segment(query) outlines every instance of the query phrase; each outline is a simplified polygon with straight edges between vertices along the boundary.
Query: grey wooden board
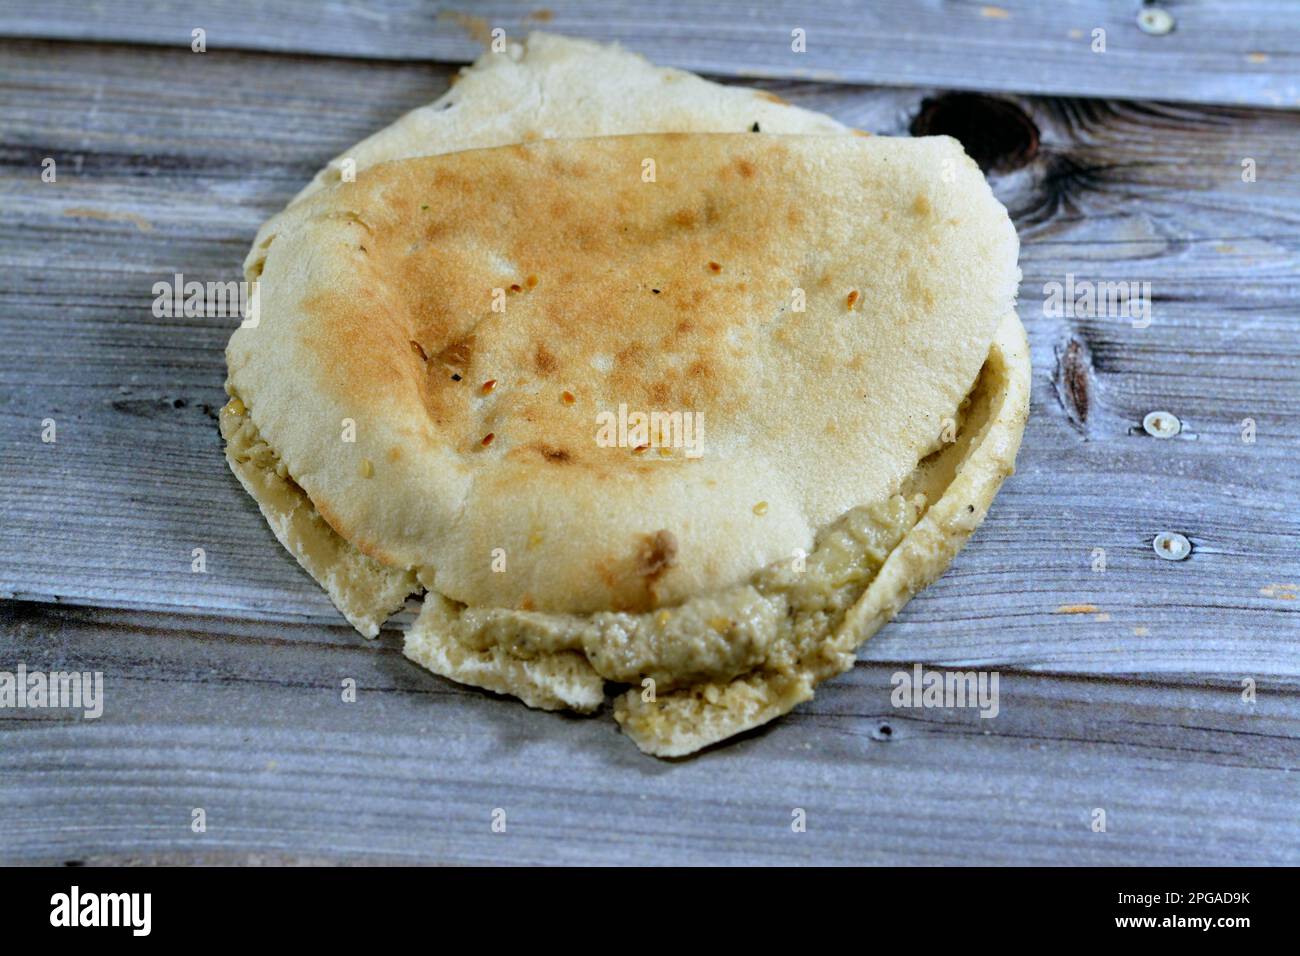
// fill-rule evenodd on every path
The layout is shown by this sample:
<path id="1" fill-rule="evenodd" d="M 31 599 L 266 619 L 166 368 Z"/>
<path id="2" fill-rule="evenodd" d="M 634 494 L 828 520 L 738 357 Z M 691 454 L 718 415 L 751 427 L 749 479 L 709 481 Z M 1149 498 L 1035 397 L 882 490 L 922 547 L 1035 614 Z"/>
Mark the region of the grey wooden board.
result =
<path id="1" fill-rule="evenodd" d="M 98 724 L 23 714 L 0 722 L 0 857 L 51 860 L 62 857 L 405 859 L 741 860 L 1213 862 L 1232 847 L 1232 860 L 1300 862 L 1296 849 L 1297 602 L 1272 585 L 1300 583 L 1298 448 L 1300 252 L 1300 116 L 1279 111 L 1017 98 L 1043 128 L 1043 155 L 1028 168 L 992 179 L 1022 233 L 1022 304 L 1035 364 L 1032 414 L 1018 468 L 975 538 L 944 577 L 865 647 L 863 666 L 771 730 L 693 762 L 665 765 L 640 756 L 609 722 L 547 716 L 431 677 L 401 659 L 395 631 L 369 644 L 344 627 L 320 591 L 281 549 L 222 462 L 215 425 L 230 320 L 153 318 L 152 284 L 178 271 L 201 280 L 234 278 L 253 232 L 331 155 L 447 87 L 448 67 L 216 52 L 203 56 L 130 47 L 13 42 L 0 44 L 0 201 L 9 227 L 0 237 L 0 479 L 0 595 L 15 599 L 0 630 L 0 666 L 83 661 L 105 671 L 115 704 Z M 888 706 L 888 673 L 912 660 L 1002 669 L 1004 711 L 987 734 L 970 713 L 925 712 L 918 733 L 877 741 L 880 720 L 911 726 Z M 1042 284 L 1070 273 L 1098 280 L 1150 280 L 1156 300 L 1153 325 L 1044 316 Z M 764 87 L 877 133 L 903 133 L 931 89 L 872 90 L 774 80 Z M 478 821 L 513 798 L 535 825 L 519 844 L 491 844 Z M 1109 800 L 1138 822 L 1122 837 L 1093 843 L 1087 813 Z M 198 800 L 220 807 L 233 828 L 201 844 L 183 829 Z M 798 846 L 785 843 L 790 809 L 813 801 L 830 826 Z M 1156 559 L 1149 538 L 1166 527 L 1189 535 L 1197 549 L 1184 563 Z M 1137 425 L 1155 407 L 1179 413 L 1188 432 L 1171 442 L 1148 438 Z M 356 676 L 367 692 L 352 710 L 336 702 L 340 676 Z M 1264 687 L 1255 710 L 1242 708 L 1237 684 L 1248 675 Z M 208 574 L 190 573 L 190 548 L 206 548 Z M 58 420 L 58 444 L 39 442 L 42 418 Z M 44 156 L 58 159 L 59 182 L 39 182 Z M 1258 182 L 1241 182 L 1241 158 L 1258 161 Z M 1057 609 L 1094 603 L 1110 620 Z M 1239 440 L 1244 417 L 1259 425 L 1253 445 Z M 972 725 L 961 732 L 930 733 L 933 722 Z M 1106 549 L 1107 572 L 1090 568 L 1097 547 Z"/>
<path id="2" fill-rule="evenodd" d="M 42 0 L 40 4 L 9 0 L 0 7 L 0 35 L 146 43 L 189 49 L 194 28 L 205 28 L 208 50 L 247 49 L 389 59 L 463 61 L 474 59 L 494 26 L 517 38 L 538 29 L 619 42 L 664 64 L 724 75 L 813 79 L 825 82 L 906 85 L 1290 107 L 1300 104 L 1300 18 L 1293 0 L 1184 0 L 1164 5 L 1177 20 L 1174 31 L 1155 37 L 1138 28 L 1138 0 L 1000 0 L 995 4 L 970 0 L 769 0 L 760 4 L 747 0 L 572 0 L 465 2 L 394 0 L 324 4 L 311 0 L 158 0 L 144 4 L 130 0 Z M 805 30 L 806 51 L 792 52 L 793 29 Z M 1105 30 L 1105 51 L 1095 53 L 1093 30 Z"/>
<path id="3" fill-rule="evenodd" d="M 626 744 L 607 715 L 584 719 L 532 712 L 408 667 L 395 636 L 364 643 L 347 629 L 242 624 L 237 641 L 220 621 L 163 619 L 132 612 L 49 610 L 30 605 L 10 610 L 0 651 L 21 654 L 30 668 L 104 670 L 104 715 L 95 721 L 52 711 L 18 711 L 0 723 L 0 857 L 30 862 L 307 861 L 486 863 L 881 863 L 1262 864 L 1300 861 L 1294 772 L 1300 768 L 1300 710 L 1295 689 L 1261 686 L 1256 703 L 1244 704 L 1236 688 L 1183 683 L 1135 684 L 1024 674 L 1003 675 L 999 716 L 986 720 L 970 710 L 894 710 L 888 700 L 894 664 L 858 665 L 785 723 L 680 763 L 650 761 Z M 342 702 L 344 678 L 357 681 L 357 702 Z M 190 830 L 195 808 L 206 812 L 206 833 Z M 491 832 L 492 813 L 505 810 L 506 833 Z M 796 807 L 807 814 L 806 833 L 790 828 Z M 1106 833 L 1090 828 L 1097 808 L 1106 810 Z"/>
<path id="4" fill-rule="evenodd" d="M 1201 670 L 1211 674 L 1300 675 L 1298 603 L 1265 596 L 1260 589 L 1300 580 L 1294 462 L 1300 442 L 1290 421 L 1299 397 L 1295 304 L 1300 295 L 1300 177 L 1286 158 L 1300 140 L 1300 120 L 1292 114 L 1034 101 L 1049 155 L 1042 165 L 994 181 L 1023 234 L 1021 314 L 1032 335 L 1035 403 L 1018 468 L 969 550 L 866 651 L 899 657 L 895 639 L 924 659 L 1000 663 L 1087 673 Z M 221 460 L 215 425 L 230 319 L 156 319 L 149 313 L 153 283 L 180 271 L 190 278 L 233 279 L 257 225 L 281 205 L 327 156 L 445 88 L 445 70 L 422 67 L 293 61 L 250 55 L 214 56 L 200 63 L 183 53 L 59 47 L 7 51 L 13 81 L 4 106 L 11 174 L 1 184 L 11 228 L 0 240 L 0 263 L 7 272 L 0 381 L 6 397 L 0 451 L 7 481 L 0 593 L 45 601 L 337 621 L 329 601 L 280 548 Z M 1043 316 L 1041 285 L 1066 275 L 1151 280 L 1156 301 L 1152 327 L 1138 331 L 1121 319 L 1056 319 Z M 771 84 L 784 95 L 879 132 L 902 132 L 925 92 L 869 92 L 804 84 Z M 1089 345 L 1087 420 L 1076 428 L 1056 383 L 1057 355 L 1074 340 Z M 1187 434 L 1170 442 L 1151 439 L 1138 426 L 1145 412 L 1164 407 L 1184 418 Z M 1164 528 L 1187 533 L 1197 550 L 1176 565 L 1156 558 L 1149 540 Z M 1249 151 L 1259 160 L 1260 181 L 1241 183 L 1236 156 Z M 36 174 L 46 154 L 60 161 L 61 181 L 42 185 Z M 1054 612 L 1080 603 L 1097 605 L 1112 621 Z M 1255 444 L 1241 443 L 1239 422 L 1249 416 L 1259 425 Z M 38 441 L 45 417 L 58 421 L 58 443 Z M 193 547 L 206 550 L 208 573 L 190 573 Z M 68 214 L 135 215 L 147 226 Z M 1093 572 L 1091 552 L 1106 548 L 1107 572 Z"/>

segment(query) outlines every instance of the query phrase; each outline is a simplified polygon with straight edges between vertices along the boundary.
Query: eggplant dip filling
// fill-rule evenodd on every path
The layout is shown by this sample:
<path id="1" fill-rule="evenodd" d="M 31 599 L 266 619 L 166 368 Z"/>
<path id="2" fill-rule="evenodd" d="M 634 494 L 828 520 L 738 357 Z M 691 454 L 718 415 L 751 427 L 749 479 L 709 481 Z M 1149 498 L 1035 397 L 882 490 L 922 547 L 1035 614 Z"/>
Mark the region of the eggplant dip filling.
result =
<path id="1" fill-rule="evenodd" d="M 787 132 L 664 132 L 590 136 L 582 114 L 561 110 L 533 140 L 512 119 L 489 144 L 476 139 L 500 98 L 484 95 L 475 109 L 424 112 L 404 134 L 382 137 L 362 175 L 315 190 L 263 225 L 245 262 L 245 278 L 259 281 L 260 321 L 236 329 L 227 348 L 229 403 L 220 416 L 230 465 L 281 541 L 361 633 L 372 637 L 412 593 L 425 598 L 405 637 L 405 655 L 435 673 L 546 709 L 594 712 L 614 693 L 613 715 L 642 751 L 667 758 L 687 754 L 769 721 L 811 697 L 816 684 L 852 667 L 857 647 L 944 569 L 979 523 L 1013 463 L 1028 410 L 1029 351 L 1013 306 L 1020 276 L 1016 230 L 976 165 L 952 138 L 859 137 L 792 112 Z M 614 411 L 706 420 L 707 447 L 658 447 L 599 431 Z M 567 89 L 586 90 L 585 49 L 561 43 L 541 62 L 519 51 L 524 89 L 541 73 Z M 708 125 L 755 107 L 750 94 L 687 114 Z M 677 89 L 687 80 L 651 70 L 643 92 Z M 718 90 L 693 84 L 691 102 L 712 103 Z"/>
<path id="2" fill-rule="evenodd" d="M 219 420 L 230 467 L 261 509 L 279 541 L 324 588 L 352 625 L 369 638 L 413 593 L 425 592 L 422 609 L 405 636 L 405 656 L 443 677 L 518 698 L 535 708 L 593 713 L 606 701 L 606 681 L 619 686 L 613 716 L 644 752 L 662 757 L 681 756 L 770 721 L 812 697 L 814 685 L 852 668 L 857 647 L 897 613 L 907 600 L 939 575 L 978 524 L 1002 480 L 1011 473 L 1027 409 L 1028 369 L 1023 329 L 1013 314 L 1002 322 L 977 382 L 954 414 L 955 436 L 925 456 L 892 496 L 851 509 L 823 530 L 811 550 L 763 567 L 745 583 L 644 612 L 606 611 L 578 614 L 462 604 L 437 593 L 434 568 L 397 568 L 365 554 L 334 529 L 260 434 L 249 409 L 233 388 Z"/>

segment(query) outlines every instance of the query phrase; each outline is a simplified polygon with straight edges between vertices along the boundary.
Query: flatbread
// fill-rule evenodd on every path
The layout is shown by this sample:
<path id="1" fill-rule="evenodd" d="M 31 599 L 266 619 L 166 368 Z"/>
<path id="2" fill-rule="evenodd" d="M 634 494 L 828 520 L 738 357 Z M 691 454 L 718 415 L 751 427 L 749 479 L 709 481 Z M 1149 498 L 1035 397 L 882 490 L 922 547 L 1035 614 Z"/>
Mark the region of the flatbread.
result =
<path id="1" fill-rule="evenodd" d="M 774 133 L 858 134 L 828 116 L 791 106 L 769 92 L 721 85 L 680 70 L 658 67 L 618 46 L 535 32 L 523 43 L 510 43 L 503 53 L 486 53 L 471 66 L 462 69 L 453 87 L 431 104 L 412 111 L 334 159 L 294 198 L 297 202 L 381 162 L 549 138 L 572 138 L 645 132 L 689 132 L 766 131 Z M 368 558 L 334 532 L 281 466 L 270 470 L 249 460 L 267 458 L 257 430 L 241 417 L 227 415 L 221 419 L 229 463 L 242 484 L 257 501 L 278 539 L 325 589 L 346 619 L 366 637 L 376 636 L 383 621 L 404 604 L 412 575 L 408 569 L 392 568 Z M 245 261 L 245 279 L 256 282 L 282 219 L 278 215 L 263 225 Z"/>
<path id="2" fill-rule="evenodd" d="M 851 131 L 831 117 L 792 106 L 769 92 L 712 83 L 688 72 L 656 66 L 618 46 L 535 32 L 523 43 L 510 43 L 502 53 L 487 52 L 470 67 L 462 69 L 451 89 L 428 106 L 417 108 L 334 159 L 294 198 L 296 202 L 381 162 L 546 139 L 577 138 L 658 132 L 750 132 L 816 134 L 843 134 Z"/>
<path id="3" fill-rule="evenodd" d="M 625 729 L 647 753 L 683 754 L 782 714 L 851 662 L 853 648 L 944 567 L 977 523 L 1014 459 L 1027 405 L 1028 354 L 1011 306 L 1018 277 L 1015 232 L 975 167 L 953 141 L 752 135 L 612 137 L 433 157 L 440 146 L 497 145 L 508 132 L 488 121 L 525 85 L 546 105 L 512 114 L 516 138 L 608 131 L 590 110 L 593 72 L 575 68 L 595 56 L 655 126 L 674 121 L 846 132 L 831 120 L 649 65 L 619 50 L 535 35 L 523 51 L 485 57 L 455 89 L 462 114 L 426 107 L 355 149 L 359 181 L 308 193 L 263 229 L 246 265 L 250 278 L 262 277 L 262 325 L 235 333 L 229 351 L 233 401 L 221 418 L 231 463 L 282 541 L 368 636 L 419 582 L 430 594 L 407 638 L 407 655 L 436 672 L 548 708 L 597 709 L 607 679 L 635 685 L 615 710 Z M 821 607 L 797 616 L 798 594 L 771 576 L 793 554 L 819 559 L 846 514 L 892 534 Z M 702 413 L 704 455 L 653 457 L 593 442 L 594 413 L 622 405 Z M 504 290 L 505 313 L 490 312 L 490 290 Z M 637 125 L 625 112 L 613 131 Z M 939 439 L 956 422 L 958 441 Z"/>
<path id="4" fill-rule="evenodd" d="M 655 608 L 740 582 L 758 568 L 812 545 L 816 530 L 855 505 L 885 498 L 911 472 L 973 383 L 1017 283 L 1015 232 L 978 171 L 954 140 L 781 136 L 741 133 L 556 140 L 391 162 L 296 207 L 279 220 L 261 275 L 262 324 L 235 332 L 228 350 L 231 379 L 261 434 L 332 527 L 364 553 L 388 566 L 435 569 L 434 589 L 462 604 L 576 613 Z M 704 441 L 696 459 L 685 448 L 600 447 L 598 421 L 622 408 L 694 416 Z M 646 541 L 663 532 L 677 542 L 669 561 L 648 561 Z M 356 423 L 355 441 L 342 440 L 348 420 Z M 647 162 L 656 163 L 655 182 L 641 176 Z"/>
<path id="5" fill-rule="evenodd" d="M 982 521 L 1003 480 L 1011 475 L 1028 413 L 1030 383 L 1028 346 L 1023 327 L 1014 313 L 1007 314 L 999 326 L 957 441 L 919 468 L 903 487 L 912 494 L 925 487 L 932 497 L 922 494 L 916 522 L 888 552 L 866 587 L 857 591 L 845 613 L 815 639 L 784 655 L 775 655 L 752 671 L 727 682 L 705 682 L 647 701 L 641 689 L 628 690 L 616 701 L 615 718 L 643 751 L 661 757 L 681 757 L 769 722 L 812 698 L 814 686 L 853 667 L 857 648 L 899 612 L 909 599 L 938 577 Z"/>

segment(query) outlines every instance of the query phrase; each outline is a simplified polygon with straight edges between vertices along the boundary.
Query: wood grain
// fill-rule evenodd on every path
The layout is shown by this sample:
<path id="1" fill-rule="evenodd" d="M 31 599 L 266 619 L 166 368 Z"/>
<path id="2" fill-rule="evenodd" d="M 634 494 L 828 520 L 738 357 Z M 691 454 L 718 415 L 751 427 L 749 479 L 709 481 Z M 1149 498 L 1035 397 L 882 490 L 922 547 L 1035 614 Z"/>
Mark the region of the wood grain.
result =
<path id="1" fill-rule="evenodd" d="M 1300 120 L 1290 114 L 1060 100 L 1023 100 L 1043 131 L 1040 155 L 1031 165 L 993 180 L 1023 235 L 1021 315 L 1030 331 L 1035 369 L 1033 410 L 1018 468 L 969 548 L 865 653 L 1091 673 L 1188 672 L 1296 677 L 1300 670 L 1296 603 L 1264 595 L 1260 589 L 1300 580 L 1294 462 L 1300 446 L 1291 417 L 1299 397 L 1295 303 L 1300 297 L 1300 174 L 1286 158 L 1300 141 Z M 0 237 L 0 262 L 8 277 L 0 328 L 11 346 L 0 359 L 5 424 L 0 454 L 9 482 L 0 555 L 0 593 L 21 598 L 273 619 L 339 620 L 323 594 L 278 545 L 221 460 L 215 424 L 230 320 L 153 318 L 151 285 L 178 272 L 201 280 L 234 278 L 252 233 L 330 154 L 444 89 L 447 72 L 424 67 L 376 66 L 228 54 L 197 62 L 184 53 L 61 46 L 8 49 L 11 81 L 1 91 L 9 132 L 3 185 L 14 228 Z M 1045 318 L 1041 288 L 1071 272 L 1097 279 L 1145 279 L 1153 283 L 1154 322 L 1140 331 L 1121 319 Z M 930 91 L 883 92 L 780 82 L 771 89 L 879 133 L 901 133 Z M 1079 375 L 1089 396 L 1085 421 L 1063 403 L 1057 365 L 1071 342 L 1087 345 Z M 1186 432 L 1170 442 L 1152 439 L 1139 428 L 1143 414 L 1161 407 L 1182 416 Z M 1196 551 L 1179 564 L 1158 560 L 1149 540 L 1166 527 L 1189 535 Z M 1248 150 L 1260 163 L 1257 183 L 1241 183 L 1237 156 Z M 64 173 L 55 185 L 38 181 L 40 157 L 56 156 Z M 60 424 L 58 444 L 40 443 L 40 422 L 50 416 Z M 1055 612 L 1076 604 L 1095 604 L 1110 620 Z M 1256 443 L 1241 442 L 1239 422 L 1249 416 L 1258 423 Z M 193 547 L 207 551 L 207 574 L 191 573 Z M 1092 571 L 1092 549 L 1106 549 L 1107 571 Z M 69 208 L 140 219 L 82 217 Z"/>
<path id="2" fill-rule="evenodd" d="M 912 0 L 766 0 L 666 0 L 649 4 L 627 0 L 504 0 L 449 2 L 394 0 L 324 4 L 309 0 L 249 3 L 244 0 L 157 0 L 146 5 L 124 0 L 45 0 L 40 4 L 13 4 L 0 9 L 0 35 L 156 44 L 188 51 L 194 28 L 206 29 L 208 51 L 240 49 L 403 60 L 472 61 L 493 27 L 519 38 L 535 28 L 622 43 L 660 63 L 721 75 L 861 83 L 1291 107 L 1300 102 L 1300 24 L 1292 0 L 1191 0 L 1165 5 L 1177 20 L 1173 32 L 1150 36 L 1137 26 L 1140 3 L 1123 0 L 1025 0 L 916 2 Z M 805 30 L 806 52 L 792 52 L 793 29 Z M 1105 30 L 1105 52 L 1094 52 L 1094 32 Z"/>
<path id="3" fill-rule="evenodd" d="M 1191 683 L 1142 684 L 1003 673 L 998 717 L 984 720 L 971 710 L 900 709 L 890 706 L 890 674 L 907 664 L 862 664 L 780 725 L 684 762 L 654 762 L 637 754 L 605 714 L 585 719 L 533 712 L 408 667 L 394 638 L 361 642 L 346 630 L 239 623 L 238 637 L 217 621 L 195 618 L 187 629 L 137 613 L 10 606 L 0 642 L 0 660 L 20 655 L 30 668 L 99 669 L 105 673 L 105 715 L 90 721 L 55 711 L 20 711 L 0 723 L 0 830 L 0 858 L 26 862 L 306 861 L 313 862 L 563 863 L 1078 864 L 1275 864 L 1300 862 L 1293 774 L 1300 769 L 1300 715 L 1295 690 L 1261 685 L 1255 705 L 1243 704 L 1237 688 Z M 195 807 L 206 812 L 207 833 L 189 829 Z M 342 702 L 343 679 L 358 683 L 356 703 Z M 506 833 L 491 832 L 492 811 L 506 811 Z M 806 811 L 807 831 L 790 829 L 795 808 Z M 1106 810 L 1106 833 L 1090 829 L 1097 808 Z"/>
<path id="4" fill-rule="evenodd" d="M 154 318 L 152 283 L 170 278 L 235 279 L 251 236 L 331 155 L 446 89 L 452 69 L 422 64 L 52 42 L 0 41 L 0 196 L 8 226 L 0 235 L 0 600 L 0 667 L 103 670 L 109 705 L 100 722 L 40 711 L 0 711 L 0 859 L 28 861 L 789 862 L 1300 863 L 1296 787 L 1300 627 L 1286 584 L 1300 584 L 1300 489 L 1295 409 L 1300 406 L 1300 116 L 1281 111 L 1011 95 L 1041 134 L 1028 164 L 990 176 L 1023 237 L 1021 311 L 1034 359 L 1033 407 L 1018 467 L 970 545 L 946 573 L 864 648 L 862 664 L 774 728 L 682 764 L 643 759 L 610 721 L 548 716 L 432 677 L 400 657 L 400 619 L 374 643 L 355 635 L 277 542 L 224 465 L 215 425 L 231 320 Z M 1002 715 L 983 721 L 970 711 L 897 711 L 889 705 L 889 675 L 914 661 L 994 667 L 1002 673 Z M 870 89 L 774 79 L 758 85 L 870 131 L 904 135 L 935 88 Z M 1074 276 L 1152 282 L 1153 322 L 1045 316 L 1043 284 Z M 1195 549 L 1186 562 L 1160 561 L 1149 542 L 1163 529 L 1186 533 Z M 1164 442 L 1142 432 L 1141 416 L 1157 408 L 1180 415 L 1184 433 Z M 499 805 L 509 812 L 508 834 L 491 834 L 488 814 Z M 192 807 L 209 810 L 209 833 L 189 832 Z M 808 809 L 808 833 L 790 833 L 791 808 Z M 343 677 L 359 681 L 359 703 L 340 702 Z M 1108 809 L 1108 833 L 1088 829 L 1093 808 Z M 58 182 L 40 182 L 42 158 L 58 160 Z M 191 573 L 191 548 L 207 551 L 207 574 Z M 1254 707 L 1241 701 L 1242 677 L 1259 683 Z M 39 441 L 45 417 L 58 421 L 58 443 Z M 1258 180 L 1242 182 L 1241 159 L 1256 160 Z M 1241 441 L 1242 419 L 1257 422 L 1255 443 Z M 1106 549 L 1106 572 L 1092 570 L 1094 548 Z"/>

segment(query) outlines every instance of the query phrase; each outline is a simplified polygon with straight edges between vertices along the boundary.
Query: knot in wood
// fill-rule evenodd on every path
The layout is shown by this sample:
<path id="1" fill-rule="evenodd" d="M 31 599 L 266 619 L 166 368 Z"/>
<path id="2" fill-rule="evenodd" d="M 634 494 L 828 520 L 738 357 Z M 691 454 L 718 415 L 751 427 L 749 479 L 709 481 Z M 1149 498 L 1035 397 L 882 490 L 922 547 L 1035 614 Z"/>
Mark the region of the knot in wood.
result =
<path id="1" fill-rule="evenodd" d="M 945 135 L 956 138 L 984 172 L 1007 172 L 1022 167 L 1034 159 L 1039 150 L 1040 136 L 1038 127 L 1023 109 L 1012 101 L 984 95 L 967 93 L 952 93 L 924 100 L 910 127 L 912 136 Z"/>

